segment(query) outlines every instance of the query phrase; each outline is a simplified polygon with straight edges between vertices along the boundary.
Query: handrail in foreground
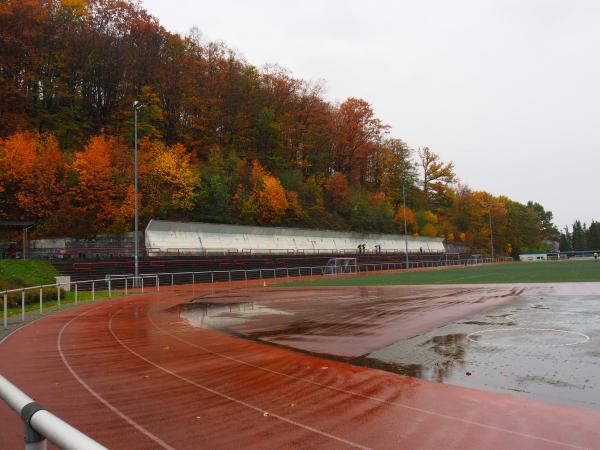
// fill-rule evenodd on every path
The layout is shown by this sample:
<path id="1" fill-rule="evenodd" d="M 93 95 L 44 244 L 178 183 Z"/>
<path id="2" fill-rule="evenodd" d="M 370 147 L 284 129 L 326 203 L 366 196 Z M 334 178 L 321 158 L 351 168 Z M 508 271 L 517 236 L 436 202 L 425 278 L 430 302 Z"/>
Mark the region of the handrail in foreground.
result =
<path id="1" fill-rule="evenodd" d="M 106 448 L 45 409 L 4 377 L 0 374 L 0 398 L 21 417 L 25 425 L 24 434 L 26 450 L 46 450 L 48 440 L 63 450 L 107 450 Z"/>

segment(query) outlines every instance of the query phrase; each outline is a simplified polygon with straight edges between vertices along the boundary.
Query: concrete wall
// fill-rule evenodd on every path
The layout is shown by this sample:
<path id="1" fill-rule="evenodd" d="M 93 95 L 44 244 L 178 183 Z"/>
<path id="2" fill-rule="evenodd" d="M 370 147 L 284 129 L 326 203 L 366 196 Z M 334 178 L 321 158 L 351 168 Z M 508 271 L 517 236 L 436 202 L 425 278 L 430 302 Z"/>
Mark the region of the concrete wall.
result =
<path id="1" fill-rule="evenodd" d="M 152 220 L 145 229 L 147 248 L 159 249 L 163 252 L 178 249 L 180 254 L 203 252 L 219 252 L 236 251 L 240 253 L 250 250 L 254 253 L 286 253 L 290 251 L 309 253 L 320 251 L 356 252 L 358 244 L 366 244 L 367 251 L 373 251 L 374 245 L 381 245 L 381 251 L 404 251 L 405 245 L 404 235 L 372 234 L 309 229 L 262 227 L 200 223 L 176 222 Z M 408 236 L 408 252 L 445 252 L 442 238 L 429 238 Z"/>

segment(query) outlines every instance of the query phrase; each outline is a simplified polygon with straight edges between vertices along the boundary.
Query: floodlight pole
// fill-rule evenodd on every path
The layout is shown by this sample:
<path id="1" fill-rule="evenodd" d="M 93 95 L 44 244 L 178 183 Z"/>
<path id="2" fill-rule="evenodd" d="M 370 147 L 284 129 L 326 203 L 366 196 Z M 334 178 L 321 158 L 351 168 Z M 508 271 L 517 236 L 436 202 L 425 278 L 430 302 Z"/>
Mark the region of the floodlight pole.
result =
<path id="1" fill-rule="evenodd" d="M 404 179 L 403 182 L 402 189 L 403 203 L 403 207 L 404 225 L 405 245 L 405 249 L 406 269 L 410 268 L 409 267 L 408 247 L 407 232 L 407 226 L 406 207 L 405 186 L 406 183 Z"/>
<path id="2" fill-rule="evenodd" d="M 138 113 L 143 105 L 137 100 L 133 102 L 134 114 L 134 286 L 138 286 L 139 268 L 139 245 L 138 230 L 139 226 L 138 215 Z"/>
<path id="3" fill-rule="evenodd" d="M 489 221 L 490 233 L 490 239 L 491 255 L 492 259 L 494 258 L 494 254 L 493 237 L 492 221 L 491 216 L 491 204 L 488 210 Z"/>

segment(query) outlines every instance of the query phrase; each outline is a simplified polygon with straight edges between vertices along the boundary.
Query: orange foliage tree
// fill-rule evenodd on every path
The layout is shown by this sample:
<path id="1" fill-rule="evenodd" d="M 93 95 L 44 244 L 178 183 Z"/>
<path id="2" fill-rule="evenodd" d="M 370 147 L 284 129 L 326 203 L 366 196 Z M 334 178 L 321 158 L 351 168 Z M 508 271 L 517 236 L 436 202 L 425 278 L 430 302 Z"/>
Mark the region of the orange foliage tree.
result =
<path id="1" fill-rule="evenodd" d="M 419 229 L 414 210 L 408 207 L 406 209 L 406 216 L 407 234 L 415 234 L 419 232 Z M 404 208 L 400 207 L 397 211 L 394 217 L 393 221 L 396 225 L 398 230 L 404 234 Z"/>
<path id="2" fill-rule="evenodd" d="M 5 139 L 0 140 L 0 190 L 3 200 L 0 215 L 10 215 L 18 217 L 27 217 L 42 218 L 47 217 L 56 211 L 60 203 L 64 189 L 62 176 L 64 169 L 65 160 L 56 140 L 52 135 L 27 132 L 18 132 Z"/>
<path id="3" fill-rule="evenodd" d="M 285 215 L 289 205 L 285 190 L 278 178 L 270 174 L 256 159 L 252 164 L 252 170 L 250 176 L 251 190 L 250 195 L 241 200 L 241 215 L 247 219 L 263 224 L 274 225 L 280 224 Z"/>
<path id="4" fill-rule="evenodd" d="M 113 225 L 126 198 L 131 180 L 132 166 L 128 148 L 116 138 L 101 135 L 92 138 L 83 150 L 76 153 L 69 168 L 76 179 L 69 192 L 74 214 L 78 214 L 87 221 L 91 232 L 95 233 L 108 230 L 116 231 Z"/>

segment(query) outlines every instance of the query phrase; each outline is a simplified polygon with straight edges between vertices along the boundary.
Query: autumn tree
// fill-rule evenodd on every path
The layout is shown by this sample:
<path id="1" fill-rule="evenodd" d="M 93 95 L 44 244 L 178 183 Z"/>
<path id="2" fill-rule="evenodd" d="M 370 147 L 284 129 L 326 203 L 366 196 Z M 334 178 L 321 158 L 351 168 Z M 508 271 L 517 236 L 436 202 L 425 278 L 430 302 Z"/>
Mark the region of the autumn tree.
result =
<path id="1" fill-rule="evenodd" d="M 449 190 L 449 185 L 456 182 L 456 176 L 454 172 L 454 166 L 453 162 L 445 163 L 441 162 L 439 155 L 433 152 L 427 147 L 421 147 L 418 151 L 420 166 L 422 173 L 422 186 L 428 202 L 441 202 Z"/>
<path id="2" fill-rule="evenodd" d="M 405 194 L 410 194 L 417 180 L 416 168 L 412 158 L 413 152 L 407 144 L 400 139 L 390 138 L 384 140 L 374 151 L 370 156 L 368 160 L 366 183 L 375 190 L 385 192 L 390 201 L 396 209 L 403 201 L 402 194 L 403 184 L 405 187 Z"/>
<path id="3" fill-rule="evenodd" d="M 207 41 L 196 28 L 184 36 L 169 32 L 137 2 L 126 0 L 28 0 L 0 2 L 0 217 L 37 219 L 39 235 L 79 235 L 130 230 L 134 206 L 132 146 L 134 99 L 145 104 L 139 115 L 140 153 L 140 200 L 142 222 L 153 217 L 231 223 L 286 225 L 377 232 L 403 231 L 402 202 L 406 200 L 410 233 L 447 237 L 449 241 L 484 251 L 489 248 L 490 221 L 493 227 L 495 252 L 533 249 L 558 238 L 551 213 L 535 202 L 524 204 L 457 185 L 453 162 L 445 163 L 427 147 L 420 148 L 414 162 L 412 150 L 403 140 L 387 136 L 389 129 L 376 115 L 368 101 L 352 97 L 339 104 L 327 101 L 323 83 L 302 80 L 276 64 L 258 69 L 224 43 Z M 580 234 L 589 246 L 598 227 L 580 224 L 562 244 L 582 246 Z"/>
<path id="4" fill-rule="evenodd" d="M 338 107 L 335 117 L 335 139 L 332 157 L 333 169 L 347 176 L 354 182 L 364 179 L 368 160 L 371 154 L 375 152 L 381 140 L 389 127 L 381 122 L 375 115 L 369 103 L 361 99 L 349 98 Z"/>
<path id="5" fill-rule="evenodd" d="M 112 226 L 116 215 L 127 196 L 132 177 L 132 165 L 128 148 L 116 138 L 101 135 L 92 138 L 82 151 L 75 153 L 73 161 L 68 168 L 73 180 L 68 193 L 71 201 L 71 213 L 78 218 L 80 224 L 87 223 L 89 235 L 114 229 Z M 81 233 L 88 234 L 83 230 L 77 230 Z"/>
<path id="6" fill-rule="evenodd" d="M 348 205 L 349 186 L 345 176 L 339 172 L 334 172 L 327 181 L 325 187 L 327 205 L 335 211 L 339 212 L 343 212 L 347 209 Z"/>
<path id="7" fill-rule="evenodd" d="M 0 141 L 0 202 L 2 215 L 13 218 L 41 218 L 48 217 L 58 209 L 64 190 L 64 174 L 65 158 L 58 146 L 58 142 L 52 135 L 26 132 L 20 132 Z"/>
<path id="8" fill-rule="evenodd" d="M 397 230 L 403 234 L 406 232 L 408 234 L 414 235 L 419 233 L 419 229 L 415 214 L 415 213 L 411 208 L 407 207 L 406 209 L 402 206 L 398 208 L 398 209 L 394 217 L 393 221 L 397 228 Z M 405 222 L 404 218 L 406 214 L 406 231 L 405 228 Z"/>
<path id="9" fill-rule="evenodd" d="M 254 221 L 260 224 L 275 225 L 279 224 L 282 220 L 289 205 L 285 190 L 280 183 L 279 179 L 270 174 L 256 159 L 252 164 L 252 169 L 250 177 L 251 187 L 249 195 L 242 197 L 241 202 L 240 214 L 247 219 Z"/>
<path id="10" fill-rule="evenodd" d="M 192 165 L 191 156 L 182 145 L 177 144 L 168 146 L 158 141 L 144 140 L 141 145 L 141 158 L 143 162 L 140 172 L 141 193 L 143 197 L 142 209 L 145 216 L 149 218 L 154 217 L 169 218 L 180 217 L 193 209 L 200 182 L 199 174 Z"/>

